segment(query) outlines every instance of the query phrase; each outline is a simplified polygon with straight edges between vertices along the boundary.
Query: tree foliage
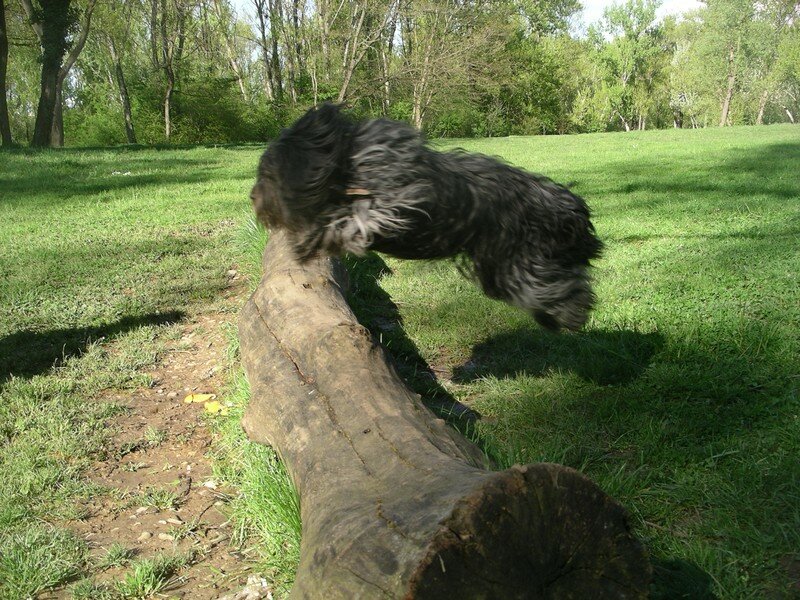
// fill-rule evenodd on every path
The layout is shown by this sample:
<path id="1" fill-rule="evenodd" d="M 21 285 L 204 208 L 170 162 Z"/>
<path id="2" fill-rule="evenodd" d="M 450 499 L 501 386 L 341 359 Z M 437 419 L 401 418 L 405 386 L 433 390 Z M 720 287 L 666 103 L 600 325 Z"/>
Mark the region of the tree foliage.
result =
<path id="1" fill-rule="evenodd" d="M 236 142 L 269 139 L 309 106 L 327 100 L 345 103 L 362 116 L 387 116 L 406 120 L 434 136 L 482 136 L 703 126 L 794 121 L 800 108 L 800 3 L 792 0 L 707 0 L 700 9 L 679 18 L 657 18 L 658 0 L 624 0 L 607 8 L 601 19 L 580 36 L 571 29 L 580 7 L 577 0 L 254 0 L 57 0 L 19 0 L 2 3 L 9 54 L 2 95 L 7 101 L 10 133 L 17 142 L 44 145 L 61 143 L 56 132 L 62 110 L 68 144 Z"/>

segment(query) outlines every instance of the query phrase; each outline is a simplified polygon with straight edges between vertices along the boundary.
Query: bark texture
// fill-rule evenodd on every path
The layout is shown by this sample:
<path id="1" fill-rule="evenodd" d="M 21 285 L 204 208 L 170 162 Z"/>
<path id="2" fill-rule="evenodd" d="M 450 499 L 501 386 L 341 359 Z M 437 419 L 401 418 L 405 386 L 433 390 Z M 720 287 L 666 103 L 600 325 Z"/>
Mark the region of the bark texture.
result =
<path id="1" fill-rule="evenodd" d="M 4 0 L 0 0 L 0 138 L 3 146 L 10 146 L 12 143 L 9 116 L 7 105 L 7 94 L 6 83 L 8 52 L 8 40 L 6 26 Z"/>
<path id="2" fill-rule="evenodd" d="M 296 263 L 282 233 L 275 233 L 264 252 L 264 277 L 240 315 L 239 327 L 242 357 L 253 395 L 242 424 L 250 439 L 276 447 L 287 466 L 300 493 L 303 528 L 300 563 L 292 598 L 498 598 L 645 598 L 650 576 L 650 566 L 640 543 L 632 536 L 624 509 L 579 472 L 555 464 L 520 465 L 498 473 L 486 470 L 482 452 L 429 411 L 400 379 L 386 353 L 357 321 L 344 298 L 346 274 L 336 260 L 319 259 L 303 266 Z"/>

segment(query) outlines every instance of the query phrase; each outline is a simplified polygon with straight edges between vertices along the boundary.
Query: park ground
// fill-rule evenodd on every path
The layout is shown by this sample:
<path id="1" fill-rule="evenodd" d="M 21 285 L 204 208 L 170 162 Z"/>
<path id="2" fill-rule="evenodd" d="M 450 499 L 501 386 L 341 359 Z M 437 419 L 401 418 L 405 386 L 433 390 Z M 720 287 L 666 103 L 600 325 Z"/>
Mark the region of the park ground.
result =
<path id="1" fill-rule="evenodd" d="M 591 204 L 598 233 L 608 247 L 595 272 L 599 305 L 583 333 L 555 335 L 537 330 L 526 315 L 482 296 L 450 263 L 406 262 L 378 256 L 348 261 L 354 280 L 350 300 L 360 319 L 391 350 L 408 382 L 434 407 L 456 399 L 482 416 L 470 432 L 499 463 L 555 461 L 580 469 L 625 505 L 655 564 L 653 595 L 660 598 L 800 598 L 800 339 L 798 239 L 800 235 L 800 135 L 794 126 L 463 140 L 446 144 L 493 155 L 568 184 Z M 247 198 L 260 147 L 9 151 L 0 155 L 0 508 L 0 598 L 75 598 L 218 597 L 249 584 L 281 598 L 292 582 L 300 530 L 296 496 L 273 452 L 245 440 L 237 424 L 248 392 L 237 358 L 236 314 L 259 275 L 258 256 L 265 235 L 252 225 Z M 187 395 L 215 394 L 187 404 Z"/>

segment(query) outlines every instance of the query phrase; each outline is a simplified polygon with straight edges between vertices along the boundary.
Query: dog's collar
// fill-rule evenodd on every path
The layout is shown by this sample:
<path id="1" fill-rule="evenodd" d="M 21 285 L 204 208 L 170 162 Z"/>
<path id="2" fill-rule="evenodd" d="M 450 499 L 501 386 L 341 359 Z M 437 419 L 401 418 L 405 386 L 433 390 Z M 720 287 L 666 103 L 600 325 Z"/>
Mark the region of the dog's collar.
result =
<path id="1" fill-rule="evenodd" d="M 361 188 L 347 188 L 345 191 L 345 195 L 348 196 L 362 197 L 363 196 L 370 196 L 371 194 L 368 190 Z"/>

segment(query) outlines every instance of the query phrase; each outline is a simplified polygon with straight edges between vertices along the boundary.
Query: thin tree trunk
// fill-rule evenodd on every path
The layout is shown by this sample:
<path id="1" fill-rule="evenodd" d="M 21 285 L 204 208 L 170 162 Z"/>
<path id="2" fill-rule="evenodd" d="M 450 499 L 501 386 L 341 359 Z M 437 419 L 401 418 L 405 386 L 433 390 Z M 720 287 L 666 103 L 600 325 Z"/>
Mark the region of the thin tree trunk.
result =
<path id="1" fill-rule="evenodd" d="M 161 21 L 160 23 L 162 51 L 162 67 L 165 75 L 166 83 L 163 105 L 163 109 L 165 132 L 165 138 L 169 142 L 172 131 L 172 122 L 171 118 L 172 106 L 172 100 L 175 84 L 175 76 L 172 63 L 175 58 L 175 53 L 170 47 L 167 32 L 167 11 L 166 0 L 161 0 Z"/>
<path id="2" fill-rule="evenodd" d="M 11 146 L 12 140 L 7 102 L 7 93 L 6 89 L 8 56 L 8 40 L 6 26 L 4 0 L 0 0 L 0 136 L 3 146 Z"/>
<path id="3" fill-rule="evenodd" d="M 256 14 L 258 21 L 258 26 L 260 39 L 259 44 L 261 49 L 263 64 L 264 84 L 263 84 L 265 95 L 268 100 L 274 100 L 274 95 L 272 83 L 273 79 L 271 68 L 271 64 L 268 39 L 267 40 L 266 25 L 267 17 L 266 0 L 252 0 L 256 10 Z"/>
<path id="4" fill-rule="evenodd" d="M 133 123 L 131 105 L 120 57 L 113 39 L 109 39 L 109 48 L 112 60 L 114 64 L 115 77 L 123 110 L 123 114 L 127 141 L 130 144 L 136 144 L 137 142 Z"/>
<path id="5" fill-rule="evenodd" d="M 55 99 L 53 110 L 53 115 L 50 138 L 50 147 L 63 147 L 64 143 L 63 110 L 63 80 L 59 72 L 59 75 L 56 86 Z"/>
<path id="6" fill-rule="evenodd" d="M 228 61 L 236 79 L 243 99 L 246 104 L 249 100 L 241 70 L 236 57 L 235 47 L 232 40 L 229 38 L 228 31 L 223 22 L 224 17 L 220 3 L 220 0 L 214 0 L 214 6 L 216 15 L 223 30 L 222 34 L 227 54 L 228 54 Z"/>
<path id="7" fill-rule="evenodd" d="M 735 55 L 734 48 L 731 46 L 729 50 L 728 65 L 727 90 L 723 102 L 721 112 L 720 127 L 728 125 L 730 107 L 735 87 L 736 76 L 735 71 Z"/>
<path id="8" fill-rule="evenodd" d="M 83 49 L 87 40 L 91 24 L 91 19 L 96 0 L 90 0 L 87 4 L 78 37 L 66 58 L 59 71 L 56 86 L 56 98 L 53 110 L 53 117 L 51 129 L 51 138 L 50 142 L 52 147 L 63 147 L 64 143 L 63 110 L 63 88 L 64 82 L 69 72 L 74 65 Z"/>
<path id="9" fill-rule="evenodd" d="M 161 67 L 158 49 L 158 31 L 160 31 L 158 16 L 158 10 L 159 0 L 151 0 L 150 23 L 150 39 L 151 61 L 154 69 L 158 69 Z"/>
<path id="10" fill-rule="evenodd" d="M 787 106 L 783 106 L 783 108 L 787 115 L 791 123 L 794 124 L 795 122 L 794 116 Z"/>
<path id="11" fill-rule="evenodd" d="M 279 41 L 280 31 L 282 27 L 282 14 L 280 4 L 280 0 L 269 0 L 270 35 L 272 42 L 271 69 L 272 77 L 272 87 L 275 99 L 279 101 L 283 100 L 283 83 L 279 53 Z"/>
<path id="12" fill-rule="evenodd" d="M 387 43 L 382 46 L 381 51 L 381 64 L 383 72 L 382 99 L 382 115 L 388 115 L 391 106 L 390 71 L 390 63 L 393 50 L 393 45 L 397 24 L 397 13 L 396 11 L 391 20 L 387 34 Z"/>
<path id="13" fill-rule="evenodd" d="M 348 40 L 343 61 L 344 74 L 343 75 L 343 81 L 338 96 L 338 102 L 341 103 L 345 99 L 350 82 L 358 63 L 356 57 L 356 53 L 360 38 L 361 32 L 366 15 L 366 6 L 361 6 L 357 24 L 353 29 L 353 33 Z"/>
<path id="14" fill-rule="evenodd" d="M 757 117 L 756 122 L 757 125 L 762 125 L 765 110 L 769 97 L 769 90 L 764 90 L 761 96 L 759 104 L 759 108 Z"/>
<path id="15" fill-rule="evenodd" d="M 283 33 L 286 62 L 289 94 L 293 104 L 297 104 L 297 89 L 296 85 L 297 71 L 298 66 L 296 61 L 297 55 L 295 51 L 294 28 L 291 24 L 291 22 L 287 23 L 286 21 L 291 21 L 291 16 L 286 14 L 286 20 L 283 19 L 283 14 L 281 16 L 283 26 L 282 29 Z M 280 10 L 282 14 L 282 6 L 280 0 L 276 0 Z"/>

